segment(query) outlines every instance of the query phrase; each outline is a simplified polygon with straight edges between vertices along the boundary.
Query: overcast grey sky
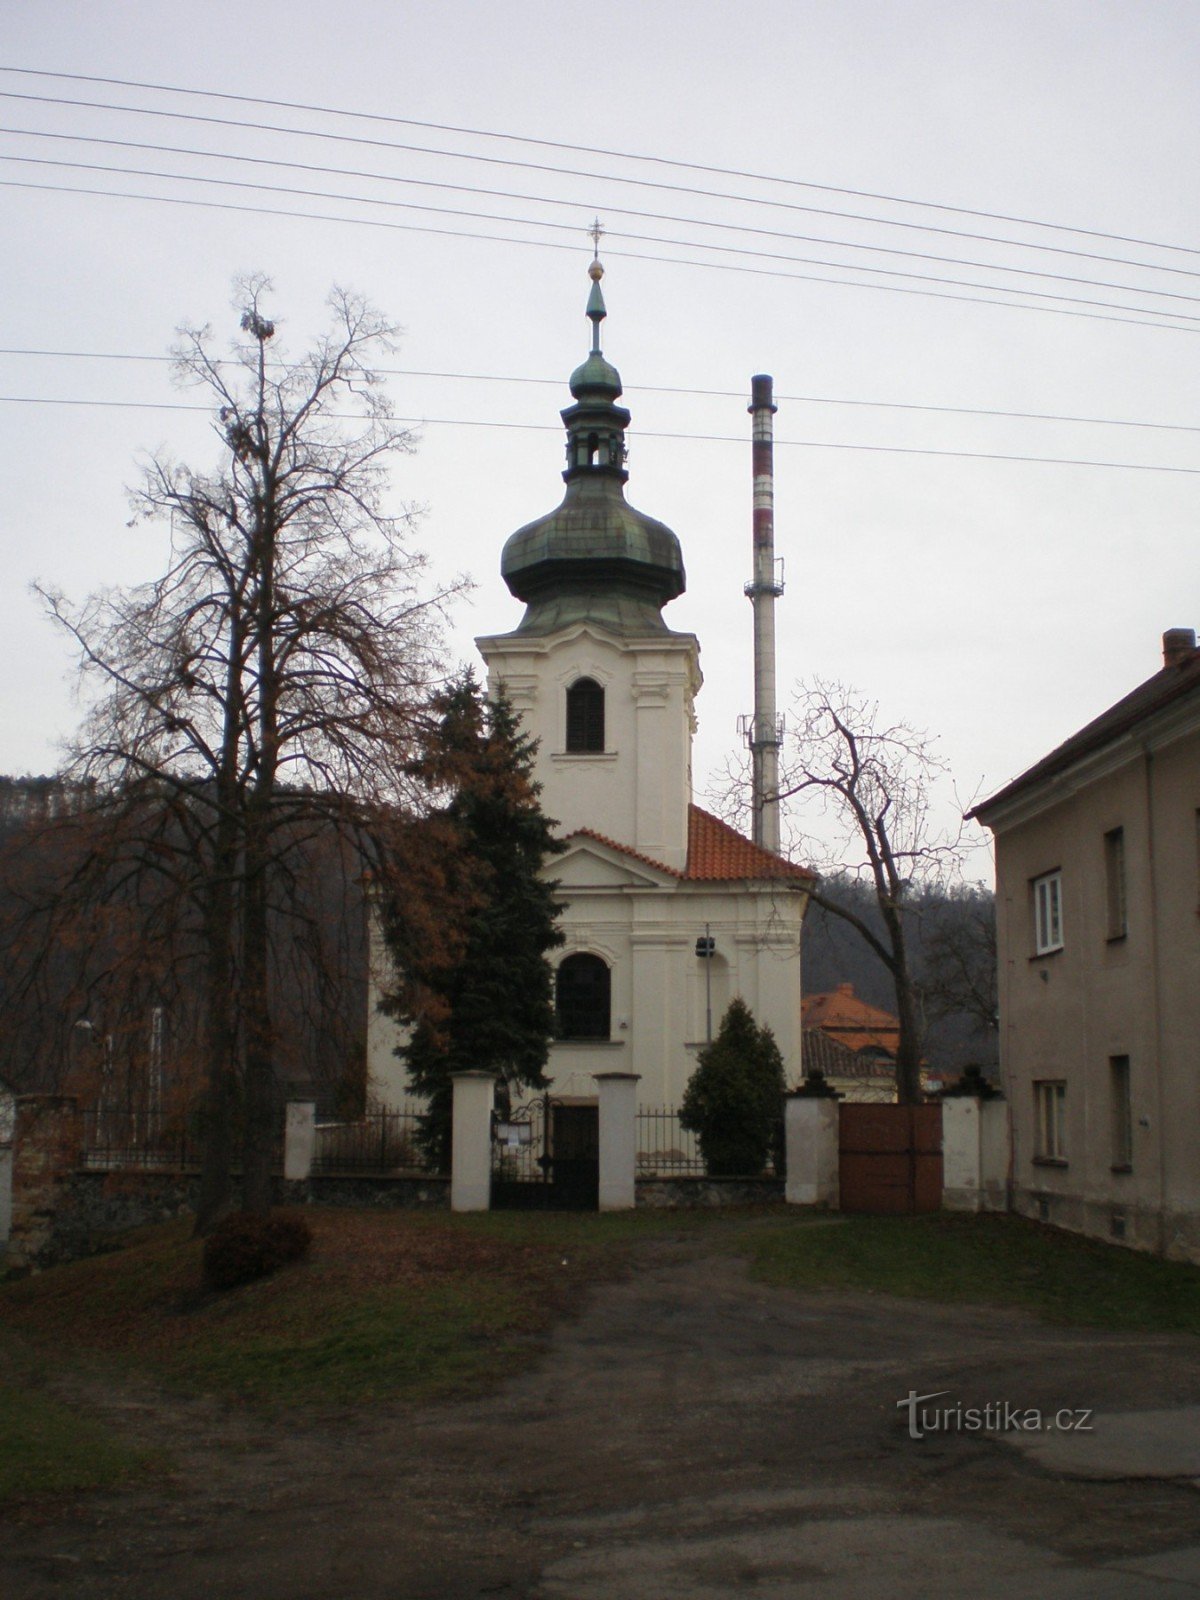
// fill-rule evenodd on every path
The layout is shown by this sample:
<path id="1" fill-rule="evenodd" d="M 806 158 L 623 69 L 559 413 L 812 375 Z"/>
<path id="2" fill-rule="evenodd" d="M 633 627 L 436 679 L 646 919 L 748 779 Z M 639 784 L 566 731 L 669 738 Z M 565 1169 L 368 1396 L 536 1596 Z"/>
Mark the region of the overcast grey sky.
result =
<path id="1" fill-rule="evenodd" d="M 746 397 L 752 372 L 776 376 L 777 542 L 788 572 L 779 614 L 781 683 L 819 672 L 877 695 L 886 712 L 937 732 L 964 794 L 998 786 L 1156 668 L 1162 630 L 1197 623 L 1195 529 L 1200 477 L 1200 241 L 1197 145 L 1200 7 L 1105 0 L 763 0 L 757 5 L 510 0 L 506 5 L 257 0 L 257 4 L 8 1 L 2 67 L 120 79 L 407 119 L 408 125 L 2 70 L 0 346 L 78 355 L 0 355 L 3 559 L 0 771 L 48 770 L 76 720 L 65 649 L 27 592 L 36 577 L 73 592 L 151 577 L 164 563 L 164 532 L 125 524 L 138 451 L 162 447 L 200 466 L 215 459 L 203 418 L 157 407 L 180 402 L 163 364 L 84 355 L 162 356 L 178 323 L 210 321 L 224 335 L 233 274 L 264 270 L 292 347 L 306 343 L 334 281 L 362 291 L 407 330 L 396 367 L 468 378 L 394 377 L 396 409 L 425 423 L 418 453 L 396 463 L 396 498 L 426 507 L 419 535 L 443 572 L 470 571 L 479 587 L 455 617 L 454 651 L 467 660 L 473 635 L 513 626 L 521 613 L 497 577 L 504 537 L 558 502 L 565 378 L 586 350 L 587 225 L 597 212 L 607 228 L 605 352 L 621 370 L 632 415 L 629 499 L 680 534 L 690 583 L 667 620 L 700 636 L 704 674 L 696 773 L 700 791 L 734 746 L 736 715 L 750 709 L 750 462 Z M 483 137 L 490 132 L 786 178 L 786 184 Z M 880 448 L 1137 464 L 1171 471 L 898 453 Z M 1156 428 L 974 416 L 911 406 L 1107 419 Z M 37 184 L 214 202 L 237 210 L 44 189 Z M 322 198 L 183 181 L 184 174 L 322 192 Z M 327 196 L 331 194 L 490 214 L 492 222 Z"/>

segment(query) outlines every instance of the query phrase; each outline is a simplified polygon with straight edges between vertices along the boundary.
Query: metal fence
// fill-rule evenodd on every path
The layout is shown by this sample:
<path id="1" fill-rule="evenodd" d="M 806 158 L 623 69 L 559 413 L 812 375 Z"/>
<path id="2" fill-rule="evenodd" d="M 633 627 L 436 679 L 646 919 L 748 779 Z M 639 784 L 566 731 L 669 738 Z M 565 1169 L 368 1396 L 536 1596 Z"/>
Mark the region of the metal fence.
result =
<path id="1" fill-rule="evenodd" d="M 84 1168 L 103 1170 L 168 1170 L 199 1165 L 201 1144 L 182 1122 L 148 1114 L 100 1107 L 81 1112 L 82 1134 L 81 1164 Z"/>
<path id="2" fill-rule="evenodd" d="M 417 1141 L 419 1111 L 406 1106 L 398 1110 L 374 1111 L 355 1121 L 319 1122 L 316 1127 L 316 1144 L 313 1171 L 322 1174 L 385 1173 L 427 1170 L 428 1164 Z"/>
<path id="3" fill-rule="evenodd" d="M 705 1164 L 700 1153 L 696 1134 L 681 1127 L 677 1108 L 640 1106 L 637 1113 L 637 1174 L 642 1177 L 663 1176 L 705 1176 Z"/>

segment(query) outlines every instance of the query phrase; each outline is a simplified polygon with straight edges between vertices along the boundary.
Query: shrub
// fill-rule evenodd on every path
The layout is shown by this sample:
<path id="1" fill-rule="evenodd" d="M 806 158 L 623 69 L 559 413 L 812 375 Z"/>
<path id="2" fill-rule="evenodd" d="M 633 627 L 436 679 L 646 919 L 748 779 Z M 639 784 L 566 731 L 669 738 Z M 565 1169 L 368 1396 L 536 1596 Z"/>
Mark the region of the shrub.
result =
<path id="1" fill-rule="evenodd" d="M 308 1222 L 296 1213 L 275 1213 L 264 1216 L 243 1212 L 232 1214 L 221 1221 L 205 1242 L 203 1254 L 203 1278 L 206 1289 L 222 1291 L 267 1275 L 285 1265 L 306 1257 L 311 1247 L 312 1235 Z"/>
<path id="2" fill-rule="evenodd" d="M 713 1176 L 753 1176 L 761 1173 L 779 1138 L 785 1082 L 782 1059 L 771 1029 L 758 1026 L 745 1002 L 736 997 L 724 1015 L 717 1037 L 699 1054 L 698 1065 L 687 1086 L 679 1115 L 682 1126 L 696 1133 L 708 1173 Z"/>

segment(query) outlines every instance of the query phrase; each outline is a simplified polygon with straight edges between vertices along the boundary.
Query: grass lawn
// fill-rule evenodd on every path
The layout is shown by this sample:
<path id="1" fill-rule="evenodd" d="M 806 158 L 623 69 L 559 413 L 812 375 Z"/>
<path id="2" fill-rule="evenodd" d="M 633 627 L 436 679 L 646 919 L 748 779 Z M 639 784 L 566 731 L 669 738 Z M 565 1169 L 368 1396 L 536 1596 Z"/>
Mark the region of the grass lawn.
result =
<path id="1" fill-rule="evenodd" d="M 831 1226 L 799 1229 L 784 1224 L 764 1231 L 753 1243 L 755 1270 L 769 1283 L 796 1288 L 854 1289 L 950 1302 L 1004 1305 L 1029 1310 L 1051 1321 L 1112 1329 L 1200 1333 L 1200 1267 L 1165 1261 L 1114 1245 L 1075 1236 L 1013 1216 L 939 1213 L 917 1217 L 847 1216 Z"/>
<path id="2" fill-rule="evenodd" d="M 79 1409 L 56 1400 L 43 1389 L 44 1376 L 27 1365 L 22 1372 L 7 1371 L 0 1379 L 0 1503 L 110 1487 L 133 1476 L 151 1463 L 148 1457 L 121 1442 L 98 1420 L 79 1415 Z"/>
<path id="3" fill-rule="evenodd" d="M 506 1215 L 458 1218 L 433 1213 L 316 1211 L 307 1213 L 315 1235 L 311 1259 L 223 1295 L 201 1294 L 200 1248 L 183 1222 L 148 1230 L 120 1252 L 94 1257 L 0 1287 L 0 1322 L 33 1345 L 81 1358 L 131 1363 L 173 1384 L 259 1403 L 357 1403 L 399 1394 L 426 1399 L 493 1377 L 534 1340 L 595 1274 L 617 1267 L 624 1241 L 646 1230 L 641 1218 Z"/>
<path id="4" fill-rule="evenodd" d="M 0 1501 L 109 1485 L 146 1464 L 76 1401 L 69 1410 L 53 1395 L 56 1376 L 74 1374 L 102 1389 L 107 1375 L 135 1371 L 182 1391 L 200 1391 L 263 1408 L 355 1406 L 390 1400 L 427 1400 L 489 1386 L 535 1355 L 547 1331 L 597 1281 L 624 1269 L 637 1242 L 664 1236 L 689 1237 L 714 1250 L 746 1254 L 765 1281 L 797 1289 L 845 1289 L 1021 1307 L 1056 1320 L 1113 1328 L 1200 1332 L 1200 1270 L 1063 1234 L 1009 1216 L 843 1217 L 779 1209 L 763 1213 L 647 1211 L 606 1215 L 510 1213 L 468 1216 L 409 1212 L 311 1210 L 315 1246 L 310 1260 L 220 1296 L 200 1293 L 200 1248 L 182 1222 L 144 1231 L 122 1250 L 0 1285 Z"/>

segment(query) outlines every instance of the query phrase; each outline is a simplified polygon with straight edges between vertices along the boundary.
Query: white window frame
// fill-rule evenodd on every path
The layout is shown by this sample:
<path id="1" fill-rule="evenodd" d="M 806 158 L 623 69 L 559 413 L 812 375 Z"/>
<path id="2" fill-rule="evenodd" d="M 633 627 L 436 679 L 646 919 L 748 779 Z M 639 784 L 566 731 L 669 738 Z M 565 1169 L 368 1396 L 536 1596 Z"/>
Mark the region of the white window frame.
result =
<path id="1" fill-rule="evenodd" d="M 1063 949 L 1062 881 L 1062 870 L 1055 870 L 1036 879 L 1032 882 L 1034 917 L 1035 953 L 1040 956 Z"/>
<path id="2" fill-rule="evenodd" d="M 1033 1084 L 1036 1134 L 1035 1151 L 1036 1159 L 1066 1163 L 1065 1116 L 1066 1080 L 1035 1080 Z"/>

